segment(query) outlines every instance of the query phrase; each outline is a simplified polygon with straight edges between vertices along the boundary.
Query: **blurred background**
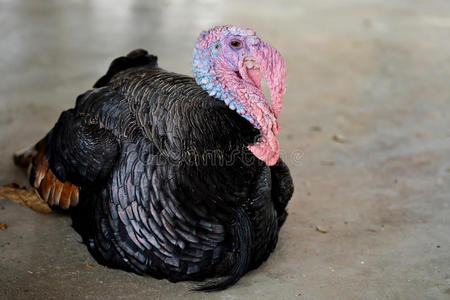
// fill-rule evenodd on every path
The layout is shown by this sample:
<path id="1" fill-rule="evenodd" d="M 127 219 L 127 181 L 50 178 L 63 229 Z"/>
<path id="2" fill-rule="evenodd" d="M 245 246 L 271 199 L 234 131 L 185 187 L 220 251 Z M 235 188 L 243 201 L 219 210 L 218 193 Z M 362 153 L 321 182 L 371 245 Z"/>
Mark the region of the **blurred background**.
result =
<path id="1" fill-rule="evenodd" d="M 215 25 L 232 24 L 250 27 L 285 56 L 288 70 L 287 88 L 280 120 L 280 142 L 283 156 L 294 176 L 296 192 L 288 207 L 290 215 L 281 232 L 278 247 L 266 263 L 240 280 L 238 284 L 223 292 L 208 295 L 189 292 L 190 283 L 175 284 L 101 267 L 90 255 L 71 226 L 70 218 L 60 214 L 41 215 L 7 200 L 0 200 L 0 221 L 9 227 L 0 231 L 0 299 L 50 299 L 157 298 L 168 299 L 181 296 L 196 299 L 449 299 L 450 292 L 450 2 L 446 0 L 410 1 L 353 0 L 227 1 L 200 0 L 126 1 L 50 1 L 0 0 L 0 185 L 12 182 L 26 185 L 25 174 L 15 168 L 11 159 L 12 153 L 39 140 L 53 126 L 61 112 L 73 106 L 76 96 L 87 90 L 104 73 L 112 60 L 136 48 L 144 48 L 158 56 L 160 66 L 171 71 L 189 74 L 193 46 L 199 32 Z"/>

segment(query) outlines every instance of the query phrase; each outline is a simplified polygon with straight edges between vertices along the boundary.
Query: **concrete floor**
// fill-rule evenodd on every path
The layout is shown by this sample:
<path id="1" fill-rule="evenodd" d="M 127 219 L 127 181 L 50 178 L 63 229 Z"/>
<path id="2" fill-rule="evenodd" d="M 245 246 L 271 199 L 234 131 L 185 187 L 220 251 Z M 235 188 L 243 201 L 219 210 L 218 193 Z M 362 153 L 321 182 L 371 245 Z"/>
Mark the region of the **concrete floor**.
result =
<path id="1" fill-rule="evenodd" d="M 72 230 L 70 218 L 60 214 L 42 215 L 6 200 L 0 200 L 0 221 L 8 225 L 7 230 L 0 230 L 0 299 L 7 299 L 161 299 L 181 297 L 190 299 L 450 299 L 450 293 L 450 2 L 446 0 L 412 1 L 343 0 L 337 1 L 228 1 L 188 0 L 140 1 L 40 1 L 1 0 L 0 7 L 0 184 L 15 182 L 25 185 L 24 175 L 14 167 L 11 158 L 12 152 L 36 141 L 46 133 L 63 110 L 72 106 L 77 95 L 90 87 L 104 72 L 112 59 L 135 48 L 143 47 L 158 55 L 161 66 L 176 72 L 189 73 L 193 44 L 198 32 L 217 24 L 240 24 L 252 27 L 285 55 L 288 68 L 287 91 L 281 116 L 280 141 L 285 158 L 295 179 L 296 192 L 289 205 L 290 215 L 282 231 L 278 248 L 263 266 L 247 275 L 229 290 L 212 294 L 189 292 L 190 283 L 174 284 L 99 266 L 80 242 L 80 237 Z M 317 225 L 328 233 L 316 231 Z"/>

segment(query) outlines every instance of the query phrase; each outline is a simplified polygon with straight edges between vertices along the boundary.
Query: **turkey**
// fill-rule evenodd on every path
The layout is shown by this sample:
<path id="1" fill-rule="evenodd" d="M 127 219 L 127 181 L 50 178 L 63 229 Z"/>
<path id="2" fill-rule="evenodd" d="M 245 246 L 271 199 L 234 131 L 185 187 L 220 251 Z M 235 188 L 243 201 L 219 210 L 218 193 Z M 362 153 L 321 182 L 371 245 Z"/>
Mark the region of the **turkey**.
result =
<path id="1" fill-rule="evenodd" d="M 33 147 L 33 152 L 15 156 L 17 165 L 29 165 L 30 183 L 51 207 L 68 210 L 73 220 L 73 227 L 81 236 L 91 254 L 103 265 L 171 281 L 204 281 L 196 289 L 207 291 L 224 289 L 235 283 L 247 272 L 260 266 L 275 248 L 280 229 L 287 217 L 286 206 L 293 193 L 293 183 L 287 166 L 279 157 L 279 145 L 276 138 L 279 128 L 277 121 L 280 111 L 286 73 L 284 60 L 278 51 L 260 39 L 252 29 L 233 26 L 218 26 L 201 33 L 196 42 L 192 62 L 194 78 L 165 71 L 157 66 L 157 58 L 141 48 L 114 60 L 106 74 L 97 81 L 92 89 L 77 97 L 75 107 L 63 112 L 52 130 Z M 261 85 L 261 72 L 270 90 L 271 105 L 265 98 Z"/>

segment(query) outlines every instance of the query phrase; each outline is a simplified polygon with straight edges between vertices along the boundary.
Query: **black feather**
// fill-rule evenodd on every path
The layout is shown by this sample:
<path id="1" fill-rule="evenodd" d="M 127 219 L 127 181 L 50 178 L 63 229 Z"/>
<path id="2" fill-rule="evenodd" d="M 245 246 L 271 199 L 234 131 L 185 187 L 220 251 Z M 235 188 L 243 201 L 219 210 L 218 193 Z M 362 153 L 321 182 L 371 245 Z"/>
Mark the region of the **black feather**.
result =
<path id="1" fill-rule="evenodd" d="M 246 272 L 250 263 L 252 244 L 252 228 L 251 223 L 245 211 L 241 208 L 237 208 L 233 216 L 233 221 L 231 224 L 232 247 L 233 259 L 233 266 L 227 275 L 223 278 L 210 281 L 193 289 L 197 291 L 216 291 L 223 290 L 237 282 Z"/>

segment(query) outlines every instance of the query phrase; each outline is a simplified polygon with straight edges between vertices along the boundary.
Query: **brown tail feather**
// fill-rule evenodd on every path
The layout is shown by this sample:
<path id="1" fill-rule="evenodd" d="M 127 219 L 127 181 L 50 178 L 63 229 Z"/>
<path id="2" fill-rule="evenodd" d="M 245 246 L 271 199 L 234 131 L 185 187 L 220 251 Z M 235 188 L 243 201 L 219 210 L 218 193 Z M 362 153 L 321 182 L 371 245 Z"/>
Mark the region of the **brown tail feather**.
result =
<path id="1" fill-rule="evenodd" d="M 41 197 L 51 206 L 58 206 L 63 209 L 67 209 L 71 206 L 75 206 L 78 204 L 79 196 L 79 187 L 73 184 L 68 181 L 62 182 L 58 180 L 50 168 L 49 169 L 48 161 L 45 154 L 46 150 L 45 140 L 41 140 L 34 148 L 32 154 L 26 153 L 15 155 L 14 159 L 17 164 L 23 166 L 26 161 L 30 164 L 29 173 L 30 182 L 34 188 L 38 191 Z"/>

